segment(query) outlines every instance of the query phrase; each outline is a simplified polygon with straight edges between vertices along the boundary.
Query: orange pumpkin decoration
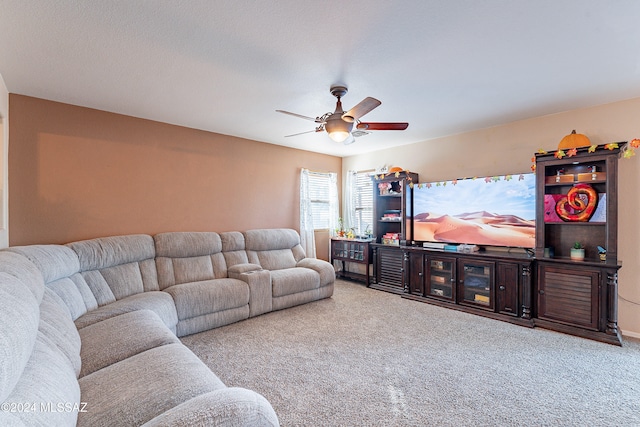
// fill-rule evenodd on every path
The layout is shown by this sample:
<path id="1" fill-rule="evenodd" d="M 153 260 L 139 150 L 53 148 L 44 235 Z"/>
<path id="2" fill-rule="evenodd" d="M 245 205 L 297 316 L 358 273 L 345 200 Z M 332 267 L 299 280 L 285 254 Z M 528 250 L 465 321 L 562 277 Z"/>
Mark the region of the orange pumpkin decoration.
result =
<path id="1" fill-rule="evenodd" d="M 588 137 L 582 134 L 577 134 L 574 129 L 570 134 L 565 136 L 560 142 L 558 146 L 558 150 L 563 150 L 567 149 L 592 146 Z"/>
<path id="2" fill-rule="evenodd" d="M 405 169 L 403 169 L 399 167 L 392 167 L 389 169 L 389 173 L 401 172 Z"/>

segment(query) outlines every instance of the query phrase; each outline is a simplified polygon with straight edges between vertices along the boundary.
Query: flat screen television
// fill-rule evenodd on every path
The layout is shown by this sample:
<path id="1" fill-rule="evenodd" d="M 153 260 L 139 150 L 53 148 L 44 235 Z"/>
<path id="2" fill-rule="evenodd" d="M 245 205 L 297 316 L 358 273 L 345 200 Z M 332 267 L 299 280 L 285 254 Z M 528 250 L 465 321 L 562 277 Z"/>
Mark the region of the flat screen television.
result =
<path id="1" fill-rule="evenodd" d="M 462 179 L 447 181 L 414 184 L 408 204 L 407 211 L 411 216 L 409 225 L 412 232 L 412 240 L 418 242 L 430 242 L 468 244 L 483 246 L 494 246 L 528 248 L 535 248 L 535 175 L 531 173 L 503 176 Z"/>

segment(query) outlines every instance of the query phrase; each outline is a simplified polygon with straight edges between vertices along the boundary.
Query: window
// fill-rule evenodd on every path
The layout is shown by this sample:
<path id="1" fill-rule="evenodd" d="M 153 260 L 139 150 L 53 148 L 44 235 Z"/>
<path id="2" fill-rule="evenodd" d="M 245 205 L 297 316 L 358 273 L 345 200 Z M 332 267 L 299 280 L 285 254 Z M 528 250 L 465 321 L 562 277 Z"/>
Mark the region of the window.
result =
<path id="1" fill-rule="evenodd" d="M 337 174 L 332 172 L 326 173 L 310 171 L 302 168 L 301 177 L 301 230 L 330 230 L 331 233 L 337 226 L 338 215 L 337 182 Z"/>
<path id="2" fill-rule="evenodd" d="M 313 225 L 314 229 L 330 229 L 331 182 L 331 178 L 330 174 L 325 173 L 309 172 L 309 195 L 313 220 Z"/>
<path id="3" fill-rule="evenodd" d="M 372 231 L 373 225 L 373 193 L 372 180 L 373 172 L 369 171 L 349 171 L 350 178 L 349 183 L 346 208 L 350 210 L 345 216 L 349 219 L 349 227 L 353 228 L 356 235 L 363 236 Z"/>

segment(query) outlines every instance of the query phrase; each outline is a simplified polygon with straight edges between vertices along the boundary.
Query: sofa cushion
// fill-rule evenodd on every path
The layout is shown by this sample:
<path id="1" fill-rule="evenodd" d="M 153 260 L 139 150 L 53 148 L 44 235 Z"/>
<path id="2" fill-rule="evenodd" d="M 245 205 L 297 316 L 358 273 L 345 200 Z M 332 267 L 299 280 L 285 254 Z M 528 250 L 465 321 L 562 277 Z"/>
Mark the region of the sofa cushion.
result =
<path id="1" fill-rule="evenodd" d="M 320 286 L 326 286 L 334 283 L 336 276 L 334 267 L 330 263 L 326 261 L 314 258 L 304 258 L 297 263 L 297 267 L 301 267 L 311 269 L 317 272 L 320 276 Z"/>
<path id="2" fill-rule="evenodd" d="M 289 229 L 259 229 L 244 232 L 246 248 L 249 262 L 261 265 L 263 269 L 271 270 L 275 270 L 295 267 L 297 262 L 305 257 L 304 251 L 300 245 L 300 239 L 298 234 L 295 230 Z"/>
<path id="3" fill-rule="evenodd" d="M 37 336 L 40 316 L 39 309 L 39 302 L 30 290 L 18 278 L 5 272 L 0 272 L 0 402 L 5 400 L 10 394 L 18 382 L 31 355 Z M 4 261 L 12 256 L 20 257 L 16 254 L 6 253 L 0 253 L 0 259 Z M 41 278 L 41 287 L 45 288 Z"/>
<path id="4" fill-rule="evenodd" d="M 150 310 L 138 310 L 110 318 L 93 324 L 79 330 L 79 334 L 82 340 L 82 346 L 80 354 L 82 361 L 81 377 L 155 347 L 168 344 L 179 343 L 178 339 L 166 326 L 157 314 Z"/>
<path id="5" fill-rule="evenodd" d="M 39 331 L 32 353 L 19 381 L 10 395 L 4 402 L 9 405 L 13 404 L 20 405 L 29 404 L 35 410 L 24 411 L 15 413 L 21 422 L 28 426 L 75 426 L 79 410 L 82 409 L 80 402 L 80 390 L 76 375 L 68 359 L 52 341 Z"/>
<path id="6" fill-rule="evenodd" d="M 174 331 L 178 320 L 175 305 L 171 296 L 167 293 L 160 291 L 151 291 L 133 295 L 98 308 L 89 312 L 75 320 L 76 327 L 80 329 L 97 322 L 122 314 L 142 309 L 148 309 L 158 314 L 165 324 L 170 330 Z"/>
<path id="7" fill-rule="evenodd" d="M 51 290 L 47 288 L 44 294 L 43 299 L 40 305 L 40 318 L 39 331 L 66 356 L 77 377 L 79 375 L 81 367 L 80 351 L 81 345 L 81 341 L 80 336 L 69 314 L 66 310 L 58 295 Z"/>
<path id="8" fill-rule="evenodd" d="M 8 250 L 21 254 L 31 261 L 42 273 L 45 283 L 50 283 L 62 278 L 68 277 L 80 271 L 80 265 L 77 255 L 69 248 L 62 245 L 31 245 L 27 246 L 18 246 L 10 247 Z"/>
<path id="9" fill-rule="evenodd" d="M 22 285 L 33 295 L 38 303 L 41 301 L 44 291 L 44 279 L 42 273 L 35 264 L 24 256 L 8 249 L 0 251 L 0 272 L 4 272 L 18 279 Z"/>
<path id="10" fill-rule="evenodd" d="M 82 400 L 87 403 L 87 412 L 79 415 L 78 426 L 98 427 L 140 425 L 182 403 L 202 394 L 217 390 L 225 387 L 218 377 L 196 356 L 182 344 L 169 344 L 153 348 L 106 367 L 79 379 Z"/>
<path id="11" fill-rule="evenodd" d="M 74 250 L 78 257 L 82 274 L 100 306 L 111 303 L 120 299 L 146 291 L 159 290 L 155 262 L 155 248 L 153 238 L 148 235 L 132 235 L 105 237 L 69 243 L 67 246 Z"/>
<path id="12" fill-rule="evenodd" d="M 264 427 L 278 427 L 279 423 L 277 416 L 270 403 L 261 395 L 253 391 L 241 388 L 224 388 L 195 397 L 175 407 L 144 424 L 143 427 L 188 426 L 241 426 Z"/>
<path id="13" fill-rule="evenodd" d="M 222 252 L 222 242 L 220 236 L 213 232 L 171 232 L 154 235 L 154 239 L 156 246 L 156 264 L 160 289 L 165 289 L 171 286 L 179 284 L 227 277 L 227 264 Z"/>
<path id="14" fill-rule="evenodd" d="M 305 268 L 292 268 L 288 269 L 271 271 L 271 275 L 273 294 L 273 298 L 319 288 L 320 286 L 320 277 L 318 273 L 313 270 Z"/>
<path id="15" fill-rule="evenodd" d="M 71 248 L 61 245 L 33 245 L 27 246 L 12 247 L 8 250 L 21 254 L 30 260 L 41 271 L 46 285 L 59 295 L 74 320 L 90 310 L 97 308 L 97 301 L 91 290 L 84 279 L 79 273 L 80 266 L 78 256 Z"/>
<path id="16" fill-rule="evenodd" d="M 244 236 L 241 232 L 232 231 L 230 232 L 226 232 L 220 233 L 222 244 L 222 252 L 227 264 L 228 269 L 237 264 L 245 264 L 249 263 L 246 251 Z"/>
<path id="17" fill-rule="evenodd" d="M 181 337 L 205 331 L 234 323 L 249 318 L 250 310 L 249 305 L 243 305 L 245 306 L 215 312 L 179 321 L 176 327 L 176 336 Z"/>
<path id="18" fill-rule="evenodd" d="M 249 288 L 248 284 L 240 280 L 234 279 L 215 279 L 204 281 L 180 284 L 165 289 L 173 298 L 175 303 L 179 320 L 187 319 L 207 314 L 243 306 L 248 304 L 249 300 Z"/>

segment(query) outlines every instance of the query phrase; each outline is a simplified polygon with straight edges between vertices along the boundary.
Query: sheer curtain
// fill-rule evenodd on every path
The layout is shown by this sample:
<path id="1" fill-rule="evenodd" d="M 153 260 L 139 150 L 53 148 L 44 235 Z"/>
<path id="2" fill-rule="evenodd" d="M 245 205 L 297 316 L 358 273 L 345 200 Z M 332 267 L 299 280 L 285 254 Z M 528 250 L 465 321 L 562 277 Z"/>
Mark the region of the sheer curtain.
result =
<path id="1" fill-rule="evenodd" d="M 310 171 L 308 169 L 302 168 L 300 178 L 300 231 L 301 245 L 308 257 L 316 258 L 315 241 L 313 219 L 313 214 L 311 204 L 309 181 L 309 175 Z"/>
<path id="2" fill-rule="evenodd" d="M 346 175 L 345 189 L 343 199 L 343 218 L 344 226 L 346 230 L 356 226 L 355 209 L 356 207 L 354 202 L 354 198 L 356 190 L 357 175 L 357 171 L 348 171 Z"/>
<path id="3" fill-rule="evenodd" d="M 302 168 L 300 178 L 300 228 L 301 244 L 304 249 L 308 257 L 316 257 L 315 234 L 315 230 L 326 230 L 331 237 L 335 234 L 335 230 L 338 226 L 339 206 L 337 180 L 337 173 L 332 173 L 315 172 Z"/>
<path id="4" fill-rule="evenodd" d="M 339 205 L 337 183 L 337 173 L 329 173 L 329 179 L 330 183 L 329 188 L 329 235 L 334 237 L 336 233 L 335 231 L 338 226 L 339 212 Z"/>

